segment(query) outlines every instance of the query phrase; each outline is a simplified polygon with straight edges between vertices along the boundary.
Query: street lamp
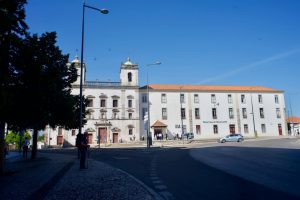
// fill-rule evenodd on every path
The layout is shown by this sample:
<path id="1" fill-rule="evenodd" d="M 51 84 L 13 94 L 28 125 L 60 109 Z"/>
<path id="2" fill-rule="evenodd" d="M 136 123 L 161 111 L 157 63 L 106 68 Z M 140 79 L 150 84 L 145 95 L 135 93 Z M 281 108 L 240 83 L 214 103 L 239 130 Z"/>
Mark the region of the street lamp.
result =
<path id="1" fill-rule="evenodd" d="M 149 95 L 149 86 L 148 71 L 148 67 L 154 65 L 160 65 L 161 63 L 160 61 L 156 61 L 156 62 L 149 64 L 147 64 L 147 107 L 148 113 L 147 111 L 148 119 L 147 135 L 147 148 L 150 148 L 150 136 L 151 138 L 150 131 L 150 110 Z"/>
<path id="2" fill-rule="evenodd" d="M 80 95 L 79 93 L 80 99 L 80 112 L 79 129 L 79 134 L 83 133 L 82 132 L 82 120 L 83 102 L 82 96 L 83 74 L 83 65 L 84 47 L 84 35 L 85 13 L 85 8 L 89 8 L 98 11 L 103 14 L 107 14 L 110 12 L 106 9 L 99 9 L 85 4 L 85 0 L 83 3 L 82 26 L 82 32 L 81 49 L 81 56 L 80 73 Z"/>

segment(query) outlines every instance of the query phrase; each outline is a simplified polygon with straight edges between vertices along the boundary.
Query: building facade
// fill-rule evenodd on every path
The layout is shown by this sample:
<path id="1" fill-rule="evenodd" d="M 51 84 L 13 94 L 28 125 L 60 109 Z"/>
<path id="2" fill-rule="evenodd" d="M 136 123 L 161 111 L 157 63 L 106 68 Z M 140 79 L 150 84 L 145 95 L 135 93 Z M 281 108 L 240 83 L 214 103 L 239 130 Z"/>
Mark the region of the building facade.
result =
<path id="1" fill-rule="evenodd" d="M 147 86 L 139 87 L 138 70 L 138 65 L 131 62 L 129 57 L 125 63 L 121 63 L 120 72 L 120 82 L 112 82 L 86 81 L 85 76 L 85 65 L 83 65 L 83 94 L 87 99 L 88 103 L 87 108 L 88 113 L 86 116 L 87 121 L 82 130 L 88 132 L 88 141 L 90 145 L 95 145 L 111 143 L 132 142 L 146 139 L 148 127 L 149 127 L 148 121 L 150 121 L 150 130 L 152 138 L 156 139 L 159 134 L 165 138 L 172 139 L 177 136 L 179 137 L 184 133 L 190 132 L 194 133 L 195 139 L 218 138 L 231 133 L 239 133 L 247 137 L 274 136 L 287 135 L 287 129 L 285 121 L 285 110 L 284 91 L 256 86 L 219 86 L 150 84 L 148 91 Z M 53 130 L 46 127 L 45 132 L 46 144 L 51 145 L 75 145 L 75 141 L 78 130 L 66 130 L 59 128 Z M 79 94 L 80 77 L 74 84 L 72 90 L 72 94 Z M 80 63 L 77 56 L 72 62 L 78 70 L 78 76 L 80 76 Z M 150 109 L 148 118 L 148 105 Z M 148 92 L 149 94 L 149 104 L 148 101 Z"/>
<path id="2" fill-rule="evenodd" d="M 195 139 L 214 138 L 218 138 L 229 134 L 240 133 L 246 137 L 265 136 L 278 136 L 287 134 L 285 119 L 285 105 L 283 91 L 257 86 L 212 86 L 190 85 L 169 85 L 149 84 L 150 120 L 150 129 L 152 137 L 155 138 L 160 133 L 167 136 L 168 138 L 172 138 L 177 135 L 180 137 L 182 133 L 190 132 L 194 133 Z M 148 105 L 147 98 L 147 87 L 140 88 L 140 116 L 148 115 L 147 110 Z M 140 121 L 141 134 L 146 137 L 147 131 L 147 116 Z"/>

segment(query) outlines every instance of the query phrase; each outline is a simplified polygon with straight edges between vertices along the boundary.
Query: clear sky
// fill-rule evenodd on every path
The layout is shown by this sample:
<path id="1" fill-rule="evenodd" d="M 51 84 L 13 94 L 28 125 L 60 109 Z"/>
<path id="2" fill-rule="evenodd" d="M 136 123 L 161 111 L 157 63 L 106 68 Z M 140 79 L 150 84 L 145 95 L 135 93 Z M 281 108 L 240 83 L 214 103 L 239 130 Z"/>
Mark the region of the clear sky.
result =
<path id="1" fill-rule="evenodd" d="M 85 38 L 85 49 L 84 59 L 87 66 L 87 80 L 119 81 L 119 73 L 120 63 L 126 61 L 127 57 L 131 58 L 132 62 L 139 64 L 140 85 L 146 85 L 146 65 L 159 60 L 163 65 L 149 67 L 149 83 L 225 85 L 257 85 L 284 90 L 286 98 L 286 107 L 290 115 L 292 106 L 292 114 L 300 116 L 300 107 L 299 103 L 300 93 L 300 0 L 153 0 L 87 0 L 86 4 L 99 8 L 107 8 L 110 12 L 107 16 L 90 9 L 86 9 Z M 81 44 L 82 0 L 29 0 L 26 7 L 27 21 L 31 32 L 40 34 L 46 31 L 56 31 L 58 35 L 58 44 L 65 54 L 69 54 L 72 61 L 76 53 L 76 48 L 80 56 Z"/>

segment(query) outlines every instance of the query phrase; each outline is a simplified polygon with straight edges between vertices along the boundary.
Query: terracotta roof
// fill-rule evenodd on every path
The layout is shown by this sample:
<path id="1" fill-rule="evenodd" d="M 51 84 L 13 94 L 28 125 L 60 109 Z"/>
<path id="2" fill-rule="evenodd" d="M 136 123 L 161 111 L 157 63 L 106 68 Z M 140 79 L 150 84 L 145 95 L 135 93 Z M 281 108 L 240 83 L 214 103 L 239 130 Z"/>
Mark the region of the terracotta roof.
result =
<path id="1" fill-rule="evenodd" d="M 277 90 L 260 86 L 238 86 L 212 85 L 191 85 L 181 84 L 183 85 L 177 84 L 149 84 L 149 89 L 156 90 L 183 90 L 188 91 L 186 90 L 195 91 L 231 91 L 256 92 L 285 92 L 282 90 Z M 141 89 L 145 89 L 148 87 L 146 86 L 142 87 L 141 88 Z"/>
<path id="2" fill-rule="evenodd" d="M 288 123 L 289 122 L 300 123 L 300 117 L 291 116 L 287 118 Z"/>
<path id="3" fill-rule="evenodd" d="M 150 127 L 167 127 L 167 125 L 158 120 Z"/>

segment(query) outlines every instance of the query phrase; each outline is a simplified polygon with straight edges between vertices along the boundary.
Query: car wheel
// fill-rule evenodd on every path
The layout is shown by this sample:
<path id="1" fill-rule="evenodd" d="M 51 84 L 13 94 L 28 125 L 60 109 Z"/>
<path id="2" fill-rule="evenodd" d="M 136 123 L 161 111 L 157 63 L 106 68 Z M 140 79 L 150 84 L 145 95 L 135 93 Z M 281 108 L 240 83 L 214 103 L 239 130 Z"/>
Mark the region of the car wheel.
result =
<path id="1" fill-rule="evenodd" d="M 221 143 L 225 143 L 226 141 L 224 138 L 221 142 Z"/>
<path id="2" fill-rule="evenodd" d="M 239 139 L 238 138 L 237 142 L 241 142 L 243 140 Z"/>

